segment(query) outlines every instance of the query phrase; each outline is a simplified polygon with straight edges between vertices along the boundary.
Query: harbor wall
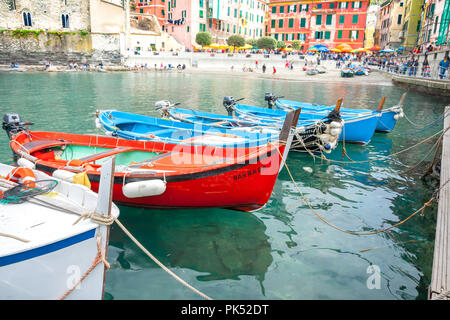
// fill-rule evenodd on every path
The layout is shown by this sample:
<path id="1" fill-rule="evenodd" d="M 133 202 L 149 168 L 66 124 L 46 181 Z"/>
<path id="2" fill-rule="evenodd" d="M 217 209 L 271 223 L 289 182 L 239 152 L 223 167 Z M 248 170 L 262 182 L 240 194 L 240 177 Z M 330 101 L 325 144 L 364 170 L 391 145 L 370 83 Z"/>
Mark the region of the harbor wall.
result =
<path id="1" fill-rule="evenodd" d="M 67 65 L 71 62 L 95 64 L 101 61 L 106 65 L 113 65 L 121 63 L 120 47 L 120 34 L 95 34 L 85 31 L 60 32 L 56 31 L 30 30 L 16 29 L 18 30 L 0 30 L 0 64 L 8 64 L 15 62 L 25 65 L 44 65 L 47 60 L 54 65 Z"/>

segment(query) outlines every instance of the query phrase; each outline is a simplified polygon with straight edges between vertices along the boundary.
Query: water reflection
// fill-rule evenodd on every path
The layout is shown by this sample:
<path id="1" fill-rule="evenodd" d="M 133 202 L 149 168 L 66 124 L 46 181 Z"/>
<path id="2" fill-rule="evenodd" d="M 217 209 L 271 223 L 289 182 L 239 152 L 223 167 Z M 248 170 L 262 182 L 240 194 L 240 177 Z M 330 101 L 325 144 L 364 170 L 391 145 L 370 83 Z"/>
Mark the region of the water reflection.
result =
<path id="1" fill-rule="evenodd" d="M 124 224 L 130 226 L 130 230 L 137 239 L 163 263 L 171 267 L 188 268 L 205 274 L 196 277 L 200 281 L 205 281 L 231 279 L 238 280 L 240 276 L 246 275 L 253 276 L 262 284 L 266 273 L 273 260 L 271 253 L 271 248 L 264 223 L 253 214 L 219 209 L 179 210 L 154 210 L 136 209 L 121 207 L 121 216 Z M 111 245 L 119 249 L 120 253 L 114 263 L 120 268 L 136 270 L 143 268 L 156 267 L 144 254 L 139 253 L 137 248 L 117 228 L 111 235 Z"/>

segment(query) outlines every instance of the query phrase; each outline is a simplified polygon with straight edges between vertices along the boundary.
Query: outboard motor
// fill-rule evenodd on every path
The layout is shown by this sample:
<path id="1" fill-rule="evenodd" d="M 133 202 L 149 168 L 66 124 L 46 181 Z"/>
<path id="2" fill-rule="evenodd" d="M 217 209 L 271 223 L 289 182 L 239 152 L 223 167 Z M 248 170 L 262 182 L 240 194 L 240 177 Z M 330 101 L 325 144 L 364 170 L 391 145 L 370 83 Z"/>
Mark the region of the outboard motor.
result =
<path id="1" fill-rule="evenodd" d="M 6 132 L 10 140 L 17 134 L 22 131 L 27 131 L 27 125 L 33 125 L 33 123 L 29 122 L 22 122 L 19 115 L 15 113 L 8 113 L 4 115 L 3 120 L 2 127 Z M 17 161 L 18 157 L 13 151 L 13 155 L 14 161 Z"/>
<path id="2" fill-rule="evenodd" d="M 26 125 L 31 125 L 34 123 L 28 122 L 22 122 L 19 115 L 15 113 L 8 113 L 4 115 L 3 120 L 2 127 L 6 132 L 10 140 L 13 136 L 22 131 L 27 131 Z"/>
<path id="3" fill-rule="evenodd" d="M 266 92 L 264 100 L 268 102 L 268 108 L 270 109 L 274 109 L 275 105 L 275 100 L 278 98 L 272 93 L 267 93 Z"/>
<path id="4" fill-rule="evenodd" d="M 170 119 L 170 115 L 168 111 L 171 108 L 175 106 L 180 105 L 180 103 L 171 104 L 170 101 L 166 100 L 160 100 L 162 101 L 157 101 L 155 104 L 155 110 L 159 111 L 162 117 L 163 116 L 165 118 Z"/>
<path id="5" fill-rule="evenodd" d="M 228 116 L 233 116 L 234 108 L 234 106 L 236 102 L 232 96 L 225 96 L 223 99 L 223 105 L 225 108 L 228 114 Z"/>

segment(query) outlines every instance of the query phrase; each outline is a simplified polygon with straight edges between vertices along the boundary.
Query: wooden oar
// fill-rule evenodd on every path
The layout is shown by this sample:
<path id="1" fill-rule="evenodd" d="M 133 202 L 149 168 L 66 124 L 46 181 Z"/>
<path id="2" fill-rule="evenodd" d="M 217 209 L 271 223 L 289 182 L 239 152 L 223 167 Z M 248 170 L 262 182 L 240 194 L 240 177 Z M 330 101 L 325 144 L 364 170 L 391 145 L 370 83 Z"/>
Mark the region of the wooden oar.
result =
<path id="1" fill-rule="evenodd" d="M 336 108 L 335 106 L 334 111 L 339 112 L 343 101 L 343 98 L 342 98 L 338 100 L 336 104 Z"/>
<path id="2" fill-rule="evenodd" d="M 383 107 L 385 102 L 386 96 L 383 96 L 380 101 L 379 105 L 377 109 L 377 111 L 381 111 Z"/>

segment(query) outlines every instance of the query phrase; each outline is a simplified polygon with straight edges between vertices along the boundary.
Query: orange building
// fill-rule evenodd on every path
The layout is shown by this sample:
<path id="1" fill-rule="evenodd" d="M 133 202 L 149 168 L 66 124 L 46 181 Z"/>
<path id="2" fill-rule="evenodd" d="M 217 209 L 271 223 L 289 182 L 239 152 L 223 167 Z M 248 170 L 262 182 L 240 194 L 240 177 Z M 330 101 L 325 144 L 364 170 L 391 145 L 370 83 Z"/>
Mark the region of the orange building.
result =
<path id="1" fill-rule="evenodd" d="M 166 18 L 166 10 L 167 12 L 166 5 L 167 7 L 165 0 L 135 0 L 136 4 L 136 13 L 141 14 L 150 14 L 156 16 L 160 25 L 163 26 Z"/>
<path id="2" fill-rule="evenodd" d="M 367 10 L 369 5 L 369 0 L 357 1 L 344 1 L 338 0 L 332 1 L 326 0 L 306 1 L 272 0 L 269 4 L 270 21 L 268 25 L 267 34 L 278 40 L 284 41 L 289 45 L 292 41 L 297 40 L 302 41 L 304 51 L 317 44 L 325 44 L 329 49 L 334 48 L 340 44 L 346 43 L 355 49 L 363 47 L 365 31 Z"/>

